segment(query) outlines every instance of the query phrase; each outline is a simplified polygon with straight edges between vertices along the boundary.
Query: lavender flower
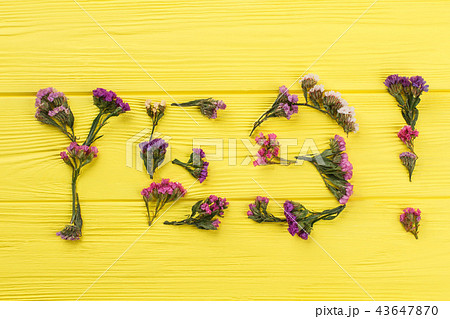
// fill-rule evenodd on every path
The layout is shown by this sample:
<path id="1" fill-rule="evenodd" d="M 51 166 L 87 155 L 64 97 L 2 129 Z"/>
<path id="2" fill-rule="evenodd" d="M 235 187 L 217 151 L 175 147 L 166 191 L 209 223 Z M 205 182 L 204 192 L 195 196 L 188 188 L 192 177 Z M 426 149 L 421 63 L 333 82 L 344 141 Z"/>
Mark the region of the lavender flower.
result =
<path id="1" fill-rule="evenodd" d="M 313 164 L 318 171 L 327 187 L 341 204 L 346 204 L 353 193 L 353 186 L 349 181 L 353 175 L 353 166 L 348 159 L 348 154 L 344 152 L 346 148 L 345 140 L 340 135 L 335 135 L 335 137 L 330 140 L 330 148 L 317 155 L 299 156 L 295 158 L 298 160 L 305 160 Z"/>
<path id="2" fill-rule="evenodd" d="M 187 163 L 182 162 L 177 159 L 173 160 L 172 163 L 180 166 L 185 168 L 193 177 L 199 179 L 200 184 L 205 181 L 207 176 L 208 176 L 208 172 L 209 162 L 205 161 L 205 154 L 203 150 L 199 148 L 194 148 Z"/>
<path id="3" fill-rule="evenodd" d="M 36 119 L 45 124 L 48 124 L 56 127 L 64 133 L 71 141 L 75 141 L 76 137 L 74 133 L 74 117 L 69 105 L 66 97 L 63 92 L 58 92 L 55 88 L 49 87 L 38 91 L 36 95 L 36 102 L 35 100 L 36 111 L 35 115 Z"/>
<path id="4" fill-rule="evenodd" d="M 387 77 L 384 83 L 387 87 L 388 91 L 396 100 L 402 112 L 402 115 L 408 125 L 414 130 L 418 117 L 418 113 L 417 106 L 421 101 L 420 97 L 423 92 L 428 92 L 429 87 L 421 76 L 401 77 L 397 74 L 395 74 Z"/>
<path id="5" fill-rule="evenodd" d="M 88 136 L 83 144 L 90 146 L 94 141 L 102 137 L 103 136 L 97 136 L 100 131 L 106 124 L 108 120 L 112 117 L 117 116 L 130 110 L 129 104 L 124 102 L 116 93 L 112 91 L 108 91 L 102 88 L 98 88 L 93 91 L 93 99 L 94 105 L 98 106 L 99 112 L 91 126 Z"/>
<path id="6" fill-rule="evenodd" d="M 411 152 L 402 152 L 399 157 L 402 163 L 407 169 L 409 173 L 409 180 L 411 183 L 412 177 L 413 171 L 414 171 L 417 159 L 418 158 L 416 154 Z"/>
<path id="7" fill-rule="evenodd" d="M 217 113 L 219 109 L 226 109 L 226 104 L 221 100 L 216 100 L 212 98 L 208 98 L 206 99 L 200 99 L 187 102 L 183 103 L 173 103 L 170 105 L 175 106 L 186 107 L 195 106 L 199 106 L 202 114 L 210 119 L 216 119 L 217 117 Z"/>
<path id="8" fill-rule="evenodd" d="M 252 135 L 256 128 L 260 126 L 264 122 L 270 118 L 277 117 L 283 117 L 289 120 L 293 114 L 298 113 L 298 106 L 297 104 L 298 100 L 298 96 L 293 94 L 291 95 L 287 87 L 285 86 L 281 86 L 277 97 L 270 108 L 264 113 L 260 116 L 258 120 L 254 122 L 253 127 L 250 133 L 250 137 Z"/>
<path id="9" fill-rule="evenodd" d="M 229 204 L 225 198 L 221 198 L 215 195 L 211 195 L 204 200 L 201 200 L 194 204 L 191 209 L 192 213 L 185 219 L 180 221 L 165 221 L 164 224 L 171 225 L 193 225 L 200 229 L 213 230 L 217 230 L 219 226 L 220 222 L 217 217 L 224 217 L 224 210 L 228 208 Z"/>
<path id="10" fill-rule="evenodd" d="M 140 155 L 144 162 L 146 169 L 149 175 L 152 180 L 154 173 L 159 166 L 164 162 L 165 156 L 167 150 L 168 144 L 167 142 L 160 138 L 156 138 L 149 141 L 146 141 L 139 144 L 141 151 Z"/>
<path id="11" fill-rule="evenodd" d="M 421 213 L 420 209 L 415 210 L 414 208 L 409 207 L 403 210 L 404 213 L 400 215 L 400 221 L 404 227 L 407 232 L 411 232 L 415 237 L 417 240 L 418 238 L 418 233 L 419 223 L 421 219 Z"/>

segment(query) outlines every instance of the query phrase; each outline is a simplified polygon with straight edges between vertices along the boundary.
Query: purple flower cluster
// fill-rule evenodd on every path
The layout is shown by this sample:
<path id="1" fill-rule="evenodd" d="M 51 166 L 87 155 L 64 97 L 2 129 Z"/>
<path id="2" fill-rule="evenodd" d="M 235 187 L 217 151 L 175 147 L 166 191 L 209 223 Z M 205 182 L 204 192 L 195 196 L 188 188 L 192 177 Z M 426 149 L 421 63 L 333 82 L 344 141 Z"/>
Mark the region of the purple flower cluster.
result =
<path id="1" fill-rule="evenodd" d="M 279 151 L 279 147 L 280 145 L 277 139 L 277 135 L 273 133 L 268 134 L 267 139 L 261 131 L 259 135 L 255 139 L 256 143 L 261 146 L 257 153 L 257 159 L 253 163 L 254 167 L 259 166 L 271 164 L 274 164 L 274 160 L 278 159 Z"/>
<path id="2" fill-rule="evenodd" d="M 400 221 L 404 227 L 407 232 L 412 232 L 416 239 L 418 239 L 418 231 L 419 223 L 421 219 L 421 213 L 420 209 L 415 209 L 411 207 L 406 208 L 402 211 L 404 212 L 400 217 Z"/>
<path id="3" fill-rule="evenodd" d="M 128 103 L 123 102 L 122 98 L 118 97 L 116 93 L 112 91 L 108 91 L 102 88 L 98 88 L 94 90 L 93 89 L 94 104 L 101 109 L 105 110 L 107 112 L 112 112 L 116 110 L 120 113 L 124 113 L 125 112 L 130 111 L 130 107 Z"/>
<path id="4" fill-rule="evenodd" d="M 140 142 L 139 146 L 141 149 L 141 158 L 143 159 L 145 167 L 151 178 L 153 178 L 153 175 L 156 170 L 164 161 L 166 152 L 169 145 L 164 139 L 160 138 L 156 138 L 149 141 Z"/>
<path id="5" fill-rule="evenodd" d="M 208 171 L 209 163 L 205 159 L 205 152 L 200 148 L 194 148 L 191 154 L 189 159 L 187 163 L 182 162 L 177 159 L 173 160 L 172 163 L 183 167 L 190 173 L 193 177 L 198 179 L 200 183 L 204 182 L 208 175 Z"/>
<path id="6" fill-rule="evenodd" d="M 287 200 L 284 204 L 284 212 L 286 219 L 288 223 L 288 232 L 293 236 L 297 235 L 301 238 L 305 240 L 307 240 L 309 236 L 309 235 L 297 221 L 297 217 L 294 213 L 294 205 L 291 201 Z"/>
<path id="7" fill-rule="evenodd" d="M 418 76 L 407 77 L 397 75 L 399 74 L 394 74 L 388 76 L 384 82 L 385 86 L 387 87 L 390 94 L 395 96 L 396 95 L 400 95 L 401 93 L 408 94 L 410 91 L 414 97 L 419 97 L 422 92 L 428 92 L 429 87 L 423 77 L 416 75 Z"/>
<path id="8" fill-rule="evenodd" d="M 63 229 L 55 234 L 65 240 L 79 240 L 81 236 L 81 229 L 74 225 L 68 225 Z"/>
<path id="9" fill-rule="evenodd" d="M 289 120 L 293 114 L 297 114 L 298 112 L 298 105 L 296 104 L 298 101 L 298 96 L 293 94 L 291 95 L 289 92 L 288 88 L 285 86 L 281 86 L 279 89 L 279 96 L 282 96 L 281 102 L 279 104 L 278 109 L 283 111 L 284 115 L 283 116 L 287 118 Z"/>
<path id="10" fill-rule="evenodd" d="M 221 100 L 212 100 L 212 104 L 213 108 L 209 107 L 209 109 L 207 110 L 201 110 L 202 114 L 206 115 L 211 119 L 216 119 L 218 110 L 221 109 L 225 110 L 226 108 L 226 104 Z"/>
<path id="11" fill-rule="evenodd" d="M 66 113 L 68 115 L 70 114 L 70 110 L 64 106 L 62 105 L 58 107 L 57 107 L 52 110 L 49 111 L 48 114 L 51 117 L 53 117 L 59 113 L 62 112 Z"/>
<path id="12" fill-rule="evenodd" d="M 36 97 L 35 105 L 38 109 L 39 108 L 41 107 L 43 102 L 47 101 L 48 102 L 58 102 L 61 104 L 62 101 L 66 101 L 67 99 L 64 94 L 63 92 L 59 92 L 55 89 L 53 87 L 49 87 L 47 88 L 41 89 L 37 92 Z M 56 100 L 59 99 L 61 100 Z"/>

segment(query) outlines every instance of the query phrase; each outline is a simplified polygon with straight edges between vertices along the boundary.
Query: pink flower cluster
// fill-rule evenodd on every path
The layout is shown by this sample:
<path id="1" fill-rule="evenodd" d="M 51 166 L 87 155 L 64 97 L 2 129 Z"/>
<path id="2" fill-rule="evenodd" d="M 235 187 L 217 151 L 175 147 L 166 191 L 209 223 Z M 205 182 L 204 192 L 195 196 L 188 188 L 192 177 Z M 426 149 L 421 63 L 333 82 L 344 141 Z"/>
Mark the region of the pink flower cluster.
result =
<path id="1" fill-rule="evenodd" d="M 70 114 L 70 110 L 64 106 L 62 105 L 58 107 L 57 107 L 52 110 L 49 111 L 48 114 L 51 118 L 52 117 L 59 113 L 63 111 L 67 114 Z"/>
<path id="2" fill-rule="evenodd" d="M 256 143 L 261 146 L 257 154 L 257 159 L 253 163 L 254 166 L 265 165 L 269 164 L 270 160 L 274 158 L 278 157 L 279 151 L 279 143 L 277 140 L 277 135 L 273 133 L 268 134 L 267 139 L 262 132 L 255 139 Z"/>
<path id="3" fill-rule="evenodd" d="M 400 215 L 400 221 L 404 227 L 407 232 L 409 232 L 413 233 L 416 239 L 418 239 L 418 235 L 417 237 L 418 231 L 419 223 L 421 219 L 421 213 L 420 209 L 415 209 L 411 207 L 408 207 L 403 210 L 404 213 Z"/>
<path id="4" fill-rule="evenodd" d="M 169 195 L 170 199 L 175 198 L 182 197 L 185 195 L 186 191 L 180 182 L 170 182 L 170 179 L 162 179 L 161 183 L 152 182 L 149 188 L 145 188 L 140 192 L 143 196 L 150 200 L 154 198 L 157 198 L 162 195 Z"/>
<path id="5" fill-rule="evenodd" d="M 338 135 L 335 135 L 334 138 L 335 142 L 336 141 L 340 152 L 344 152 L 346 149 L 346 143 L 344 138 Z"/>
<path id="6" fill-rule="evenodd" d="M 226 198 L 221 198 L 215 195 L 210 195 L 206 201 L 200 206 L 201 211 L 199 213 L 201 214 L 210 215 L 212 214 L 222 216 L 224 215 L 224 209 L 228 208 L 229 202 L 227 202 Z M 217 226 L 214 227 L 218 227 L 218 224 Z"/>
<path id="7" fill-rule="evenodd" d="M 345 172 L 344 178 L 345 180 L 349 180 L 352 178 L 353 174 L 353 166 L 348 159 L 348 154 L 346 153 L 342 153 L 341 156 L 341 161 L 339 164 L 339 165 L 344 173 Z"/>
<path id="8" fill-rule="evenodd" d="M 255 214 L 252 212 L 258 209 L 258 206 L 262 206 L 265 208 L 266 208 L 269 202 L 269 200 L 267 197 L 257 196 L 254 203 L 249 204 L 249 209 L 247 213 L 248 216 L 252 216 Z"/>
<path id="9" fill-rule="evenodd" d="M 69 163 L 70 161 L 69 157 L 74 159 L 76 158 L 80 160 L 81 161 L 83 161 L 87 159 L 91 159 L 91 160 L 96 157 L 97 157 L 98 151 L 97 147 L 93 146 L 81 145 L 81 146 L 76 143 L 77 142 L 72 142 L 67 148 L 67 152 L 65 151 L 61 152 L 60 155 L 61 159 L 65 161 L 63 162 Z"/>
<path id="10" fill-rule="evenodd" d="M 63 92 L 59 92 L 55 89 L 53 87 L 49 87 L 47 88 L 41 89 L 37 92 L 36 97 L 35 105 L 36 107 L 40 107 L 43 99 L 47 100 L 48 102 L 52 102 L 56 99 L 59 98 L 63 98 L 61 99 L 66 100 L 66 98 Z"/>
<path id="11" fill-rule="evenodd" d="M 413 130 L 411 126 L 410 125 L 406 125 L 398 132 L 398 136 L 402 141 L 402 142 L 408 146 L 412 145 L 413 140 L 419 135 L 419 131 L 417 130 Z"/>
<path id="12" fill-rule="evenodd" d="M 352 196 L 353 192 L 353 185 L 349 183 L 347 183 L 345 187 L 345 194 L 339 199 L 339 203 L 342 204 L 346 204 L 351 196 Z"/>

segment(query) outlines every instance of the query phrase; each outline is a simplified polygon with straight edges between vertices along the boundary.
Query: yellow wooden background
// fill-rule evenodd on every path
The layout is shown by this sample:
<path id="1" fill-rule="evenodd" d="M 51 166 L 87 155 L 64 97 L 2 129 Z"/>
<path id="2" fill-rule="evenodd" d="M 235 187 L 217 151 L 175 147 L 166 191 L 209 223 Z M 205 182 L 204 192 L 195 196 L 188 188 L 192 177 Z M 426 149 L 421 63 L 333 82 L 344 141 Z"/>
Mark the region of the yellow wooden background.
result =
<path id="1" fill-rule="evenodd" d="M 373 1 L 78 1 L 1 1 L 0 5 L 1 73 L 0 82 L 0 186 L 0 300 L 292 300 L 444 300 L 450 298 L 450 210 L 450 173 L 448 162 L 450 154 L 449 61 L 450 1 L 378 1 L 352 26 Z M 254 120 L 271 105 L 279 85 L 290 85 L 316 61 L 309 71 L 319 74 L 326 89 L 339 90 L 356 110 L 361 131 L 347 137 L 350 158 L 355 168 L 355 193 L 339 219 L 317 224 L 312 234 L 316 241 L 290 237 L 283 225 L 259 225 L 246 218 L 247 205 L 258 195 L 266 195 L 255 180 L 280 204 L 289 198 L 317 210 L 337 205 L 312 166 L 286 167 L 229 166 L 229 139 L 236 139 L 238 165 L 249 154 L 240 138 L 245 139 Z M 203 118 L 197 109 L 186 109 L 199 126 L 182 109 L 170 107 L 157 130 L 171 138 L 172 158 L 186 159 L 194 137 L 224 139 L 224 158 L 212 161 L 208 181 L 191 187 L 186 198 L 176 203 L 147 233 L 145 206 L 138 192 L 150 182 L 146 174 L 126 165 L 126 142 L 151 124 L 143 108 L 146 98 L 172 100 L 137 64 L 147 71 L 178 102 L 209 96 L 225 100 L 229 107 L 214 121 Z M 65 242 L 55 235 L 70 219 L 70 170 L 57 155 L 68 145 L 68 140 L 59 132 L 34 120 L 34 95 L 38 89 L 52 85 L 67 95 L 76 118 L 76 134 L 85 137 L 96 110 L 91 101 L 91 90 L 98 87 L 115 90 L 131 105 L 132 111 L 110 121 L 97 145 L 100 151 L 99 158 L 85 169 L 79 183 L 85 234 L 80 242 Z M 406 149 L 395 135 L 404 123 L 393 98 L 384 90 L 383 79 L 391 73 L 425 76 L 431 90 L 422 97 L 416 148 L 420 158 L 411 184 L 397 156 Z M 292 120 L 274 119 L 262 125 L 263 132 L 276 132 L 280 138 L 298 138 L 299 145 L 289 147 L 291 157 L 297 154 L 306 138 L 313 138 L 320 149 L 326 148 L 328 138 L 342 131 L 335 123 L 317 111 L 303 108 Z M 193 203 L 211 193 L 226 197 L 231 203 L 219 231 L 201 231 L 191 227 L 165 226 L 162 221 L 183 218 Z M 397 218 L 406 206 L 419 207 L 423 213 L 419 241 L 405 232 Z M 166 176 L 189 187 L 195 180 L 178 167 L 170 164 L 157 171 L 156 180 Z M 275 215 L 283 213 L 272 199 L 270 206 Z M 350 26 L 349 30 L 329 50 L 325 50 Z M 215 153 L 214 147 L 204 147 L 208 155 Z M 300 93 L 298 83 L 292 89 Z"/>

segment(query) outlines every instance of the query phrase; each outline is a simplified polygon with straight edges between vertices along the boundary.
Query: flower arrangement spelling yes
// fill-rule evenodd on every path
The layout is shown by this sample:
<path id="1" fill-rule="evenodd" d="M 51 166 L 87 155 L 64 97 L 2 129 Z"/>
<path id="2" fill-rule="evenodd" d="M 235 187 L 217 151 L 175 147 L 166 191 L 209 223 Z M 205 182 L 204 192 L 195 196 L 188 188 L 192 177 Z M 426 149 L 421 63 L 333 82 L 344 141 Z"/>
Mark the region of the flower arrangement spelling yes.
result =
<path id="1" fill-rule="evenodd" d="M 411 181 L 412 176 L 415 166 L 418 157 L 414 151 L 414 141 L 417 136 L 418 138 L 419 133 L 415 128 L 419 113 L 417 107 L 421 100 L 420 97 L 423 92 L 428 92 L 429 87 L 421 76 L 406 77 L 402 77 L 397 74 L 394 74 L 387 77 L 384 83 L 387 88 L 389 93 L 395 98 L 401 110 L 403 118 L 407 124 L 398 132 L 398 136 L 410 151 L 401 153 L 399 157 L 402 163 L 407 169 L 409 173 L 409 180 Z"/>
<path id="2" fill-rule="evenodd" d="M 77 181 L 81 173 L 81 169 L 97 157 L 98 149 L 94 146 L 90 146 L 93 142 L 102 137 L 97 135 L 106 124 L 108 119 L 114 116 L 117 116 L 130 110 L 130 106 L 126 103 L 112 91 L 99 88 L 93 91 L 93 95 L 94 105 L 98 106 L 99 112 L 91 126 L 88 136 L 82 145 L 78 145 L 74 130 L 74 117 L 67 100 L 66 95 L 50 87 L 38 91 L 35 105 L 37 109 L 35 115 L 36 119 L 45 124 L 49 124 L 56 127 L 64 133 L 72 141 L 65 151 L 60 153 L 61 159 L 72 168 L 72 216 L 69 225 L 56 234 L 66 240 L 78 240 L 82 234 L 82 221 L 80 204 L 77 189 Z"/>
<path id="3" fill-rule="evenodd" d="M 347 101 L 342 98 L 339 92 L 330 91 L 324 92 L 324 85 L 318 85 L 319 77 L 313 74 L 308 74 L 299 81 L 302 87 L 305 103 L 298 103 L 298 96 L 294 94 L 290 94 L 289 89 L 285 86 L 281 86 L 277 97 L 275 101 L 272 105 L 266 112 L 262 114 L 258 120 L 254 122 L 250 135 L 251 136 L 257 127 L 270 118 L 277 117 L 284 117 L 289 120 L 293 114 L 298 113 L 298 106 L 308 106 L 328 115 L 342 127 L 346 133 L 352 132 L 356 133 L 359 129 L 359 125 L 356 123 L 354 107 L 350 107 Z"/>
<path id="4" fill-rule="evenodd" d="M 284 212 L 285 218 L 276 217 L 270 213 L 266 211 L 269 203 L 269 198 L 258 196 L 253 204 L 249 204 L 249 209 L 247 213 L 248 217 L 258 223 L 269 222 L 277 222 L 288 223 L 288 232 L 293 236 L 297 235 L 302 239 L 307 240 L 315 223 L 321 220 L 333 220 L 342 212 L 345 207 L 345 204 L 332 209 L 325 210 L 321 212 L 314 212 L 309 210 L 299 203 L 287 200 L 284 202 Z"/>

